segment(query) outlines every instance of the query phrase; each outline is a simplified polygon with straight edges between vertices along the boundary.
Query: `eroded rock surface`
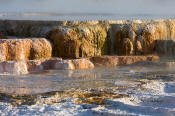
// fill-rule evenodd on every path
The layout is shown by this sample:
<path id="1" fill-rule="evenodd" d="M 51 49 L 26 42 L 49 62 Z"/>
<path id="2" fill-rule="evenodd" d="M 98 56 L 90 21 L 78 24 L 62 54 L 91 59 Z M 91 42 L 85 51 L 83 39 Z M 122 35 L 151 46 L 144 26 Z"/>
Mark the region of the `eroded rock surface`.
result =
<path id="1" fill-rule="evenodd" d="M 28 74 L 28 71 L 26 62 L 20 61 L 15 61 L 17 62 L 11 61 L 0 61 L 0 73 L 3 74 Z"/>
<path id="2" fill-rule="evenodd" d="M 1 61 L 0 64 L 0 73 L 3 74 L 7 72 L 7 73 L 12 74 L 24 74 L 36 72 L 40 72 L 44 70 L 54 69 L 65 70 L 85 69 L 90 69 L 94 68 L 94 64 L 96 66 L 105 66 L 109 67 L 125 65 L 132 64 L 141 61 L 149 61 L 154 62 L 159 60 L 159 57 L 157 56 L 100 56 L 96 57 L 93 57 L 88 60 L 89 59 L 80 58 L 82 59 L 70 59 L 64 60 L 60 58 L 54 58 L 46 60 L 42 59 L 38 60 L 18 61 Z M 23 68 L 24 66 L 24 70 Z M 9 71 L 8 69 L 9 67 Z"/>
<path id="3" fill-rule="evenodd" d="M 47 38 L 52 41 L 53 45 L 53 55 L 55 56 L 67 58 L 72 58 L 87 57 L 100 55 L 107 54 L 108 50 L 107 39 L 107 27 L 105 27 L 102 25 L 81 25 L 77 26 L 62 26 L 55 30 L 53 30 L 47 33 Z"/>
<path id="4" fill-rule="evenodd" d="M 175 30 L 174 32 L 175 25 L 175 21 L 173 20 L 151 20 L 153 21 L 140 22 L 142 23 L 134 22 L 130 22 L 123 24 L 113 24 L 112 27 L 112 37 L 113 51 L 119 55 L 142 55 L 151 54 L 158 51 L 160 49 L 155 49 L 156 46 L 159 46 L 156 48 L 160 48 L 161 44 L 162 43 L 155 45 L 155 40 L 160 40 L 164 41 L 171 40 L 175 39 Z"/>
<path id="5" fill-rule="evenodd" d="M 5 35 L 10 36 L 38 37 L 45 37 L 51 41 L 53 45 L 53 55 L 57 57 L 70 58 L 88 57 L 104 55 L 115 55 L 113 54 L 122 55 L 143 55 L 152 54 L 157 52 L 163 55 L 169 55 L 169 52 L 173 57 L 173 49 L 171 49 L 174 45 L 167 41 L 175 39 L 175 20 L 135 20 L 131 21 L 127 20 L 105 21 L 45 21 L 20 21 L 0 20 L 0 29 Z M 167 47 L 162 48 L 160 47 L 162 44 Z M 169 48 L 166 43 L 171 44 Z M 160 40 L 163 42 L 156 42 Z M 168 54 L 164 54 L 165 51 Z"/>
<path id="6" fill-rule="evenodd" d="M 33 38 L 31 39 L 0 39 L 0 61 L 13 61 L 26 60 L 43 59 L 41 58 L 47 59 L 51 57 L 52 52 L 52 48 L 50 42 L 43 38 Z"/>
<path id="7" fill-rule="evenodd" d="M 42 64 L 41 66 L 42 62 L 46 61 L 44 60 L 30 60 L 25 63 L 27 63 L 27 67 L 29 72 L 40 72 L 44 70 L 44 68 Z"/>
<path id="8" fill-rule="evenodd" d="M 89 69 L 94 68 L 94 64 L 90 61 L 86 59 L 77 59 L 63 60 L 60 58 L 53 58 L 51 59 L 46 60 L 44 59 L 37 60 L 19 61 L 0 61 L 0 74 L 6 74 L 4 73 L 11 74 L 26 74 L 31 73 L 40 72 L 44 70 L 55 69 L 66 70 L 83 69 Z"/>
<path id="9" fill-rule="evenodd" d="M 56 69 L 67 70 L 82 69 L 89 69 L 94 68 L 94 64 L 90 61 L 86 59 L 83 58 L 79 59 L 70 59 L 64 60 L 60 58 L 50 58 L 52 59 L 44 60 L 37 60 L 27 61 L 28 67 L 29 70 L 33 72 L 41 70 Z"/>
<path id="10" fill-rule="evenodd" d="M 113 66 L 117 66 L 130 64 L 141 61 L 158 61 L 159 59 L 159 57 L 157 56 L 100 56 L 98 57 L 93 57 L 90 59 L 94 64 L 96 66 L 109 66 L 109 67 Z"/>
<path id="11" fill-rule="evenodd" d="M 58 60 L 60 61 L 56 62 L 55 67 L 55 69 L 72 69 L 70 70 L 77 69 L 87 69 L 94 68 L 94 64 L 90 61 L 86 59 L 75 59 L 71 60 Z"/>

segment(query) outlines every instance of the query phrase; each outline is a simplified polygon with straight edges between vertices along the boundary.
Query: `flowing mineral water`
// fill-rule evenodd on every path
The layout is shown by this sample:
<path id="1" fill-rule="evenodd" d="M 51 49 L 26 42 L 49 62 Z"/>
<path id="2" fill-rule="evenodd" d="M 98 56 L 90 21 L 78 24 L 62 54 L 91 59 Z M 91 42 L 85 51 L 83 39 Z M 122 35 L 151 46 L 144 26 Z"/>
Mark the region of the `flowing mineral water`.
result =
<path id="1" fill-rule="evenodd" d="M 25 59 L 24 53 L 24 49 L 23 51 L 24 47 L 22 43 L 21 45 L 21 50 L 20 59 L 23 60 Z M 23 42 L 21 41 L 20 41 L 21 43 Z"/>

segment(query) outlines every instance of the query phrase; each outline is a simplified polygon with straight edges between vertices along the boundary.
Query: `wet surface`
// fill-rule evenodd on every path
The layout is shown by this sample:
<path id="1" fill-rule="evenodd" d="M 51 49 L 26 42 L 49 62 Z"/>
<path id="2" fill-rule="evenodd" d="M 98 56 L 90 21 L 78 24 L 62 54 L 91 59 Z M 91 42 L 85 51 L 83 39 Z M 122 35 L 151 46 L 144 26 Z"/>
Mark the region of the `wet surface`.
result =
<path id="1" fill-rule="evenodd" d="M 89 115 L 89 113 L 92 115 L 117 115 L 121 114 L 134 115 L 175 115 L 175 104 L 174 100 L 175 96 L 175 69 L 172 67 L 139 66 L 134 65 L 130 66 L 126 66 L 106 68 L 105 67 L 86 70 L 49 70 L 45 71 L 40 74 L 32 74 L 28 75 L 18 76 L 0 75 L 0 110 L 3 114 L 7 114 L 12 115 L 15 110 L 15 115 L 20 115 L 22 108 L 24 114 L 36 114 L 34 111 L 39 108 L 42 111 L 37 115 L 50 115 L 61 115 L 55 110 L 60 110 L 64 111 L 63 115 L 79 115 L 83 113 L 85 115 Z M 48 109 L 50 113 L 47 112 Z"/>
<path id="2" fill-rule="evenodd" d="M 147 80 L 166 78 L 164 79 L 169 80 L 173 75 L 175 73 L 173 69 L 167 69 L 156 67 L 158 68 L 145 67 L 141 66 L 135 67 L 136 66 L 128 67 L 130 66 L 125 66 L 123 67 L 112 67 L 104 68 L 106 67 L 84 70 L 47 70 L 38 74 L 20 75 L 22 76 L 16 75 L 1 75 L 0 78 L 0 88 L 1 92 L 11 93 L 22 94 L 33 94 L 46 92 L 53 91 L 62 91 L 67 90 L 72 88 L 77 89 L 98 88 L 102 88 L 102 87 L 106 88 L 115 86 L 117 82 L 126 81 L 133 81 L 141 79 L 149 79 Z"/>

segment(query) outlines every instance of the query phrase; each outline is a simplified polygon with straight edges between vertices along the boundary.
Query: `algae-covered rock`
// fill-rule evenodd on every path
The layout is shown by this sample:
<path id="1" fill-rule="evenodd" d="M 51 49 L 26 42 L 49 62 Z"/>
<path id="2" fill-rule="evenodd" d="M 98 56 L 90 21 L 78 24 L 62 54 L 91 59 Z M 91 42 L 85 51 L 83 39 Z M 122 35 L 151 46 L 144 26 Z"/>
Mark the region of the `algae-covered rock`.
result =
<path id="1" fill-rule="evenodd" d="M 115 54 L 120 55 L 141 55 L 152 54 L 158 52 L 156 48 L 162 44 L 155 43 L 156 40 L 164 40 L 162 41 L 171 40 L 175 40 L 175 20 L 167 20 L 125 20 L 103 21 L 26 21 L 4 20 L 0 20 L 0 30 L 5 36 L 0 35 L 0 38 L 5 39 L 3 38 L 11 36 L 34 37 L 47 37 L 52 42 L 53 46 L 53 55 L 56 56 L 66 58 L 73 58 L 86 57 Z M 31 52 L 40 52 L 35 48 Z M 42 57 L 42 55 L 35 55 L 31 57 Z M 0 49 L 2 55 L 5 52 Z M 0 55 L 1 58 L 5 56 Z"/>
<path id="2" fill-rule="evenodd" d="M 155 41 L 158 40 L 162 40 L 166 41 L 167 40 L 171 40 L 175 39 L 175 20 L 153 20 L 151 21 L 144 21 L 140 23 L 136 23 L 131 21 L 127 23 L 121 24 L 113 24 L 112 27 L 111 31 L 112 35 L 112 48 L 113 52 L 119 55 L 139 55 L 154 54 L 152 53 L 156 52 L 155 47 Z M 132 53 L 130 48 L 129 50 L 129 42 L 133 47 L 133 51 Z"/>
<path id="3" fill-rule="evenodd" d="M 147 26 L 143 27 L 141 35 L 143 38 L 141 45 L 142 45 L 142 50 L 144 54 L 148 54 L 153 53 L 154 48 L 155 44 L 155 40 L 159 38 L 156 38 L 156 32 L 157 34 L 156 29 L 157 28 L 153 25 L 145 25 Z"/>
<path id="4" fill-rule="evenodd" d="M 74 93 L 74 97 L 77 98 L 79 98 L 74 101 L 76 104 L 90 104 L 99 105 L 103 105 L 107 104 L 106 100 L 108 99 L 112 99 L 123 98 L 128 97 L 128 95 L 122 94 L 117 94 L 116 92 L 116 94 L 108 92 L 101 92 L 95 91 L 97 92 L 84 92 Z"/>
<path id="5" fill-rule="evenodd" d="M 121 55 L 134 55 L 135 49 L 134 50 L 136 38 L 135 28 L 134 25 L 124 24 L 115 24 L 113 25 L 112 26 L 112 49 L 113 47 L 112 51 L 116 54 Z"/>
<path id="6" fill-rule="evenodd" d="M 30 54 L 29 59 L 41 59 L 42 58 L 47 59 L 51 57 L 52 55 L 52 47 L 49 41 L 45 39 L 32 39 L 31 47 L 30 50 Z"/>
<path id="7" fill-rule="evenodd" d="M 0 61 L 11 61 L 16 60 L 14 61 L 22 60 L 26 60 L 43 59 L 41 58 L 47 59 L 51 57 L 52 49 L 50 42 L 43 38 L 35 38 L 31 39 L 0 39 L 0 57 Z"/>
<path id="8" fill-rule="evenodd" d="M 55 30 L 53 30 L 47 33 L 47 38 L 52 41 L 53 45 L 53 55 L 55 56 L 67 58 L 72 58 L 85 57 L 96 56 L 100 55 L 107 54 L 108 49 L 107 42 L 107 28 L 102 25 L 81 25 L 77 26 L 62 26 Z"/>
<path id="9" fill-rule="evenodd" d="M 122 51 L 123 49 L 123 54 L 126 55 L 132 55 L 133 53 L 133 45 L 132 41 L 128 38 L 125 38 L 123 42 L 123 43 L 122 47 L 123 45 Z"/>

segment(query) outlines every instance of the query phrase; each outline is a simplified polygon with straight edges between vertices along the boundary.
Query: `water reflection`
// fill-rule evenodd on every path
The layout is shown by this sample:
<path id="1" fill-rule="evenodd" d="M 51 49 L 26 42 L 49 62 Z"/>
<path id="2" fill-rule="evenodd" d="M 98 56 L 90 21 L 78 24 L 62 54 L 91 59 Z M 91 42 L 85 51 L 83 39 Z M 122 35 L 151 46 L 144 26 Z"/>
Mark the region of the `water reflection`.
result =
<path id="1" fill-rule="evenodd" d="M 49 70 L 44 72 L 40 74 L 34 74 L 19 76 L 0 76 L 0 91 L 6 93 L 28 94 L 40 93 L 52 91 L 62 91 L 67 90 L 72 88 L 77 89 L 99 88 L 107 88 L 120 86 L 127 87 L 136 87 L 136 85 L 140 84 L 139 80 L 147 79 L 148 80 L 157 80 L 170 81 L 174 80 L 175 74 L 174 69 L 170 68 L 171 69 L 159 68 L 148 67 L 138 66 L 123 66 L 125 67 L 104 68 L 98 68 L 86 70 Z"/>

